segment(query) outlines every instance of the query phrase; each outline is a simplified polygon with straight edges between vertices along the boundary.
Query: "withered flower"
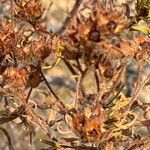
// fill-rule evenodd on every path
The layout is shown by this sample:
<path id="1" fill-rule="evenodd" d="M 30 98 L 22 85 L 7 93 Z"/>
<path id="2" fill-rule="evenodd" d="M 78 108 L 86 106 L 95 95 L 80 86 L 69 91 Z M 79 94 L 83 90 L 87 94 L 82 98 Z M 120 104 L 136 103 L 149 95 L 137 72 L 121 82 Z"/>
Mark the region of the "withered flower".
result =
<path id="1" fill-rule="evenodd" d="M 87 119 L 85 115 L 86 114 L 82 114 L 78 113 L 76 114 L 75 114 L 72 121 L 73 121 L 72 124 L 73 122 L 73 126 L 78 133 L 83 132 L 83 130 L 87 121 Z"/>
<path id="2" fill-rule="evenodd" d="M 33 41 L 29 46 L 29 48 L 32 55 L 33 53 L 33 57 L 34 56 L 38 59 L 43 60 L 47 57 L 48 57 L 51 51 L 50 46 L 51 48 L 51 41 L 48 40 L 50 39 L 42 38 L 37 41 Z"/>
<path id="3" fill-rule="evenodd" d="M 18 42 L 18 38 L 20 40 L 22 37 L 21 33 L 22 35 L 21 29 L 20 31 L 18 26 L 17 26 L 12 22 L 8 22 L 0 20 L 0 49 L 1 53 L 0 54 L 1 60 L 0 60 L 1 62 L 6 55 L 12 53 L 10 52 L 15 52 L 17 58 L 20 59 L 25 58 L 25 54 L 21 48 L 17 47 Z"/>
<path id="4" fill-rule="evenodd" d="M 97 109 L 96 107 L 93 111 L 91 107 L 90 109 L 89 107 L 85 108 L 84 112 L 80 112 L 78 111 L 72 114 L 72 116 L 68 123 L 71 128 L 84 140 L 90 142 L 99 142 L 97 141 L 101 140 L 103 133 L 105 133 L 105 129 L 103 127 L 105 119 L 104 113 L 102 109 L 97 105 Z"/>
<path id="5" fill-rule="evenodd" d="M 40 2 L 35 0 L 31 0 L 27 2 L 28 3 L 22 4 L 21 2 L 16 5 L 15 12 L 14 12 L 16 17 L 18 17 L 20 19 L 26 20 L 30 22 L 31 24 L 36 25 L 34 24 L 38 21 L 37 20 L 41 18 L 42 14 L 42 10 Z"/>
<path id="6" fill-rule="evenodd" d="M 103 128 L 103 119 L 98 117 L 94 117 L 89 119 L 88 120 L 84 129 L 85 134 L 85 138 L 86 137 L 88 141 L 95 142 L 99 140 L 102 140 L 100 139 L 102 135 L 105 130 Z"/>
<path id="7" fill-rule="evenodd" d="M 6 83 L 12 86 L 13 87 L 20 87 L 25 86 L 28 78 L 28 71 L 26 69 L 14 68 L 10 67 L 12 68 L 8 68 L 4 71 L 3 75 L 5 83 Z"/>
<path id="8" fill-rule="evenodd" d="M 98 18 L 97 22 L 97 26 L 100 27 L 103 32 L 103 34 L 109 35 L 114 34 L 118 34 L 122 32 L 126 27 L 128 22 L 127 20 L 127 16 L 125 14 L 125 8 L 118 8 L 114 7 L 112 3 L 110 1 L 110 6 L 106 8 L 106 6 L 104 6 L 103 2 L 99 2 L 99 3 L 96 7 L 96 17 L 94 18 Z"/>
<path id="9" fill-rule="evenodd" d="M 1 51 L 0 56 L 1 60 L 0 61 L 2 61 L 5 56 L 6 55 L 10 53 L 16 45 L 15 42 L 16 44 L 15 38 L 15 34 L 13 24 L 10 22 L 5 22 L 1 20 L 0 21 L 0 53 Z"/>

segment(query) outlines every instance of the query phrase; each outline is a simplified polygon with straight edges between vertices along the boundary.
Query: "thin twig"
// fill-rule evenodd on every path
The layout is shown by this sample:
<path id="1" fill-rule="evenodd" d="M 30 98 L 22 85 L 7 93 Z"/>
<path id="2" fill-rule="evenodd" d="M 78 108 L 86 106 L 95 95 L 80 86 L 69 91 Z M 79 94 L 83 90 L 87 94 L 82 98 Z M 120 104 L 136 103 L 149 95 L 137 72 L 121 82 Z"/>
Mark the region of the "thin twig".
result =
<path id="1" fill-rule="evenodd" d="M 63 60 L 65 64 L 72 74 L 73 75 L 77 75 L 77 73 L 70 63 L 70 62 L 64 59 Z"/>
<path id="2" fill-rule="evenodd" d="M 49 128 L 48 124 L 45 122 L 47 121 L 45 121 L 41 118 L 35 114 L 31 107 L 28 105 L 26 105 L 27 114 L 32 117 L 33 122 L 38 125 L 45 135 L 47 135 L 50 139 L 51 137 L 52 139 L 51 134 L 48 128 Z"/>
<path id="3" fill-rule="evenodd" d="M 24 94 L 20 95 L 20 98 L 22 103 L 26 109 L 26 114 L 30 116 L 32 118 L 32 122 L 30 123 L 34 122 L 36 125 L 40 126 L 39 127 L 45 135 L 46 135 L 50 138 L 53 138 L 51 136 L 51 132 L 49 131 L 49 127 L 46 121 L 45 121 L 40 117 L 36 114 L 35 113 L 32 109 L 30 105 L 26 103 L 26 98 L 25 100 L 23 96 L 22 95 Z"/>
<path id="4" fill-rule="evenodd" d="M 139 62 L 138 65 L 138 75 L 136 81 L 136 86 L 135 86 L 133 91 L 135 92 L 132 94 L 132 98 L 133 97 L 137 94 L 138 89 L 141 87 L 141 84 L 140 84 L 142 80 L 142 75 L 143 77 L 142 73 L 143 67 L 144 64 Z"/>
<path id="5" fill-rule="evenodd" d="M 83 84 L 84 77 L 86 73 L 87 69 L 82 72 L 80 72 L 77 83 L 76 88 L 76 99 L 79 100 L 80 103 L 83 103 L 84 97 L 85 93 L 84 95 L 83 87 L 82 82 Z"/>
<path id="6" fill-rule="evenodd" d="M 143 88 L 150 79 L 150 74 L 143 82 L 143 83 L 139 85 L 132 98 L 130 101 L 130 106 L 132 105 L 132 104 L 137 98 Z M 129 108 L 130 108 L 130 107 L 129 107 Z"/>
<path id="7" fill-rule="evenodd" d="M 28 103 L 28 101 L 32 92 L 33 89 L 31 87 L 30 89 L 26 99 L 26 103 Z"/>
<path id="8" fill-rule="evenodd" d="M 60 144 L 56 142 L 51 140 L 50 142 L 50 140 L 40 139 L 41 142 L 45 144 L 49 145 L 54 148 L 57 149 L 57 147 L 66 148 L 76 149 L 81 150 L 85 149 L 88 150 L 98 150 L 96 149 L 98 148 L 84 145 L 68 145 Z"/>
<path id="9" fill-rule="evenodd" d="M 114 103 L 113 102 L 119 95 L 123 89 L 125 85 L 123 85 L 125 84 L 121 85 L 120 89 L 118 91 L 111 99 L 107 104 L 107 106 L 103 106 L 107 108 L 111 105 L 110 104 Z"/>
<path id="10" fill-rule="evenodd" d="M 77 11 L 83 0 L 76 0 L 75 4 L 73 8 L 67 17 L 65 21 L 60 29 L 60 30 L 57 31 L 58 34 L 63 34 L 65 31 L 67 27 L 71 21 L 72 18 L 76 15 Z"/>
<path id="11" fill-rule="evenodd" d="M 77 67 L 75 64 L 75 66 L 82 74 L 84 72 L 80 63 L 79 59 L 76 59 Z"/>
<path id="12" fill-rule="evenodd" d="M 97 92 L 99 92 L 100 88 L 100 81 L 99 77 L 98 70 L 95 70 L 94 74 L 97 87 Z"/>
<path id="13" fill-rule="evenodd" d="M 80 73 L 78 77 L 78 81 L 76 87 L 76 93 L 77 99 L 83 98 L 82 89 L 82 83 L 84 78 L 83 75 L 84 77 L 83 73 Z"/>
<path id="14" fill-rule="evenodd" d="M 49 90 L 53 95 L 55 98 L 60 104 L 63 108 L 66 108 L 64 104 L 56 94 L 51 87 L 44 75 L 41 69 L 41 75 L 45 83 Z"/>
<path id="15" fill-rule="evenodd" d="M 0 127 L 0 130 L 4 133 L 8 140 L 8 142 L 9 150 L 14 150 L 14 148 L 12 144 L 11 139 L 7 130 L 2 127 Z"/>
<path id="16" fill-rule="evenodd" d="M 8 115 L 10 116 L 4 116 L 0 117 L 0 125 L 5 124 L 3 123 L 7 123 L 11 121 L 12 121 L 18 117 L 24 114 L 25 110 L 25 107 L 23 106 L 21 106 L 17 109 L 19 110 L 16 110 L 13 112 Z"/>

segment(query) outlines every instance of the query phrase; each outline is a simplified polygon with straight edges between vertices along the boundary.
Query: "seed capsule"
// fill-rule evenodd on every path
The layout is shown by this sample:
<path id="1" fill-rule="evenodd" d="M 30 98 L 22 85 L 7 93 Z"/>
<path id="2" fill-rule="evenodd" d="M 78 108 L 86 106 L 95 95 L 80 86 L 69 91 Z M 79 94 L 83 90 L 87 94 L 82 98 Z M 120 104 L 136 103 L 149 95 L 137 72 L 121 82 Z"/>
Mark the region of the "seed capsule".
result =
<path id="1" fill-rule="evenodd" d="M 90 31 L 89 35 L 89 39 L 95 42 L 99 42 L 100 40 L 100 32 L 97 30 L 92 30 L 94 31 Z"/>
<path id="2" fill-rule="evenodd" d="M 110 32 L 114 32 L 117 26 L 116 22 L 112 20 L 107 23 L 107 27 Z"/>
<path id="3" fill-rule="evenodd" d="M 113 69 L 106 69 L 104 72 L 104 77 L 107 78 L 112 78 L 113 76 Z"/>
<path id="4" fill-rule="evenodd" d="M 143 41 L 145 42 L 141 43 L 140 44 L 140 45 L 143 50 L 149 50 L 150 48 L 150 42 Z"/>

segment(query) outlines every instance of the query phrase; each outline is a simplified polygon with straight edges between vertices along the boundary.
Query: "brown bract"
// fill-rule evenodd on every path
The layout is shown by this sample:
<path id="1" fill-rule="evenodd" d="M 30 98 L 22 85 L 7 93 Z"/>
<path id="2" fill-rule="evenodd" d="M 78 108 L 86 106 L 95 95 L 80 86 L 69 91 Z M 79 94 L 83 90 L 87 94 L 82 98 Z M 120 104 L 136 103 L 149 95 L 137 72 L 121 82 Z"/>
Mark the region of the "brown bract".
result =
<path id="1" fill-rule="evenodd" d="M 71 115 L 72 117 L 69 121 L 68 123 L 71 128 L 73 128 L 76 133 L 80 136 L 81 136 L 82 140 L 83 140 L 96 143 L 102 140 L 103 136 L 105 133 L 105 129 L 103 127 L 105 119 L 105 117 L 104 110 L 101 108 L 97 106 L 97 108 L 92 108 L 88 107 L 84 109 L 84 112 L 77 111 Z"/>
<path id="2" fill-rule="evenodd" d="M 125 9 L 124 7 L 120 8 L 118 7 L 114 7 L 112 3 L 110 2 L 109 6 L 107 6 L 107 9 L 102 2 L 98 2 L 100 3 L 96 6 L 96 16 L 92 16 L 96 19 L 97 19 L 97 26 L 102 30 L 103 34 L 108 35 L 119 34 L 126 28 L 128 21 L 127 22 L 127 17 L 125 13 Z"/>

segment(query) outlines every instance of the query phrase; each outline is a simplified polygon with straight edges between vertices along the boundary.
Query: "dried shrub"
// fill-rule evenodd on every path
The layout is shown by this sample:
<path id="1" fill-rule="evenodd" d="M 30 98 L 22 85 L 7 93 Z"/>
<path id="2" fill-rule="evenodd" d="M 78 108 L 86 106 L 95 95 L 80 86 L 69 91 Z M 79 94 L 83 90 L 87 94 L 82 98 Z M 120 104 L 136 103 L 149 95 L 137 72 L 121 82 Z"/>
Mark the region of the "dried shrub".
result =
<path id="1" fill-rule="evenodd" d="M 16 125 L 20 124 L 29 130 L 26 134 L 30 136 L 30 143 L 32 143 L 32 137 L 36 132 L 33 126 L 38 126 L 45 135 L 45 138 L 40 141 L 49 146 L 48 149 L 63 149 L 67 148 L 76 149 L 100 149 L 113 150 L 117 148 L 117 144 L 128 150 L 134 149 L 139 145 L 145 144 L 142 137 L 137 138 L 138 133 L 134 128 L 140 126 L 145 126 L 150 127 L 149 118 L 139 119 L 139 115 L 136 111 L 136 108 L 140 108 L 143 112 L 147 112 L 149 108 L 149 104 L 144 104 L 138 100 L 138 95 L 144 87 L 149 85 L 150 77 L 149 73 L 145 78 L 142 73 L 145 62 L 149 62 L 150 54 L 150 48 L 149 27 L 142 27 L 137 25 L 140 20 L 148 21 L 150 9 L 148 1 L 141 1 L 137 0 L 136 7 L 136 14 L 131 18 L 128 3 L 119 7 L 114 4 L 113 0 L 106 1 L 94 0 L 76 0 L 74 6 L 60 30 L 55 33 L 47 30 L 43 22 L 44 11 L 41 4 L 38 0 L 10 0 L 10 13 L 7 21 L 4 19 L 0 19 L 0 75 L 2 80 L 0 83 L 0 104 L 6 113 L 0 113 L 0 125 L 13 121 Z M 54 69 L 60 62 L 64 63 L 75 78 L 75 90 L 72 94 L 73 103 L 69 105 L 63 100 L 51 86 L 48 81 L 45 74 L 44 68 L 49 69 Z M 124 76 L 126 67 L 131 57 L 138 64 L 138 76 L 133 86 L 133 94 L 129 97 L 124 93 L 126 81 Z M 37 88 L 41 83 L 45 84 L 49 91 L 46 97 L 41 101 L 32 98 L 33 90 Z M 87 87 L 84 83 L 86 76 L 90 76 L 87 71 L 93 72 L 96 83 L 96 92 L 90 94 L 86 92 Z M 58 116 L 51 120 L 45 114 L 45 118 L 35 110 L 40 108 L 44 113 L 46 109 L 52 109 L 56 111 Z M 9 149 L 14 149 L 8 133 L 4 128 L 0 127 L 7 138 L 9 143 Z M 69 132 L 73 134 L 73 137 L 57 137 L 56 135 L 61 133 L 66 134 Z M 68 132 L 61 131 L 63 127 L 69 127 Z M 133 37 L 134 31 L 130 30 L 138 30 L 138 35 Z M 89 12 L 87 16 L 83 13 L 87 8 Z M 45 65 L 45 61 L 48 57 L 48 64 Z M 54 96 L 49 97 L 50 93 Z M 43 93 L 39 89 L 39 93 Z M 130 143 L 127 146 L 126 142 Z"/>

